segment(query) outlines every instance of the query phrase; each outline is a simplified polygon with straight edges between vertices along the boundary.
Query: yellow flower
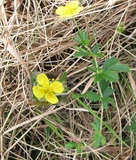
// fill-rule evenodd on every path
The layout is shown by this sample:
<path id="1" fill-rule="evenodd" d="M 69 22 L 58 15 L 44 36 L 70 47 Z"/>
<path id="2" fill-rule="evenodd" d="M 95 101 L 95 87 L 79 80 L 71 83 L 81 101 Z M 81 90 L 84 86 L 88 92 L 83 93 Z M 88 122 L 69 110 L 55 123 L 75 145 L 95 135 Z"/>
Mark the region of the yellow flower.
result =
<path id="1" fill-rule="evenodd" d="M 79 6 L 79 1 L 70 1 L 72 2 L 67 2 L 65 6 L 62 6 L 58 7 L 57 11 L 56 9 L 56 14 L 60 16 L 60 18 L 69 18 L 74 16 L 78 14 L 79 14 L 79 12 L 83 10 L 83 9 L 84 8 Z"/>
<path id="2" fill-rule="evenodd" d="M 41 98 L 45 98 L 49 103 L 54 104 L 58 103 L 58 99 L 56 95 L 57 94 L 62 93 L 64 90 L 64 88 L 61 82 L 54 80 L 56 81 L 50 81 L 47 76 L 43 73 L 42 73 L 38 75 L 36 79 L 37 79 L 38 85 L 33 87 L 33 93 L 35 96 L 36 97 L 39 99 Z"/>

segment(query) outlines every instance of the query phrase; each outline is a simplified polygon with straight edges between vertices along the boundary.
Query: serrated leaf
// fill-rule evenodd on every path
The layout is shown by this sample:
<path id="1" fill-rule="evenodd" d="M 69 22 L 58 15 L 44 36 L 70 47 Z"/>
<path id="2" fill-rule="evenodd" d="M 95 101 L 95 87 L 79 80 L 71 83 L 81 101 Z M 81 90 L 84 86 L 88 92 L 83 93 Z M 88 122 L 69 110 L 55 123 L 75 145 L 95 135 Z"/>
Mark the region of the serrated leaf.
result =
<path id="1" fill-rule="evenodd" d="M 93 144 L 94 148 L 96 148 L 100 146 L 101 142 L 101 138 L 100 133 L 95 134 L 97 133 L 95 133 L 93 137 Z"/>
<path id="2" fill-rule="evenodd" d="M 92 49 L 92 51 L 95 55 L 96 54 L 99 52 L 99 45 L 97 44 L 95 44 Z"/>
<path id="3" fill-rule="evenodd" d="M 113 57 L 114 58 L 107 58 L 103 65 L 102 69 L 105 70 L 111 66 L 113 66 L 118 63 L 119 60 L 118 59 Z"/>
<path id="4" fill-rule="evenodd" d="M 103 78 L 101 74 L 96 74 L 90 77 L 94 77 L 94 84 L 96 84 L 96 83 L 101 81 Z"/>
<path id="5" fill-rule="evenodd" d="M 82 39 L 80 37 L 76 37 L 72 39 L 74 40 L 80 44 L 82 44 Z"/>
<path id="6" fill-rule="evenodd" d="M 74 48 L 78 50 L 79 51 L 75 52 L 74 56 L 77 57 L 81 56 L 79 57 L 83 56 L 87 56 L 92 54 L 91 53 L 85 49 L 81 47 L 75 46 Z"/>
<path id="7" fill-rule="evenodd" d="M 77 143 L 73 142 L 68 142 L 65 144 L 65 148 L 69 149 L 73 149 L 77 147 Z"/>
<path id="8" fill-rule="evenodd" d="M 87 98 L 91 101 L 95 102 L 100 100 L 100 95 L 95 93 L 96 92 L 89 91 L 88 93 L 87 91 L 86 98 Z"/>
<path id="9" fill-rule="evenodd" d="M 78 36 L 74 38 L 75 41 L 84 46 L 87 46 L 90 42 L 92 39 L 93 38 L 88 39 L 88 32 L 79 30 L 77 35 Z"/>
<path id="10" fill-rule="evenodd" d="M 100 81 L 100 85 L 102 93 L 106 90 L 107 86 L 108 88 L 110 83 L 104 79 Z"/>
<path id="11" fill-rule="evenodd" d="M 115 71 L 119 73 L 120 72 L 129 72 L 130 69 L 129 66 L 128 66 L 125 64 L 118 64 L 108 67 L 108 71 L 109 70 Z"/>
<path id="12" fill-rule="evenodd" d="M 96 119 L 93 124 L 92 122 L 91 124 L 93 128 L 95 133 L 99 132 L 100 128 L 100 121 Z"/>
<path id="13" fill-rule="evenodd" d="M 110 87 L 108 87 L 102 92 L 103 96 L 103 97 L 107 97 L 111 95 L 114 91 L 115 90 Z"/>
<path id="14" fill-rule="evenodd" d="M 115 103 L 114 102 L 113 98 L 109 97 L 104 97 L 100 99 L 102 100 L 101 101 L 104 108 L 105 109 L 107 110 L 108 109 L 108 105 L 111 104 Z"/>
<path id="15" fill-rule="evenodd" d="M 116 82 L 118 79 L 118 74 L 114 71 L 106 70 L 102 72 L 101 75 L 106 81 Z"/>
<path id="16" fill-rule="evenodd" d="M 95 132 L 93 136 L 93 142 L 94 148 L 96 148 L 100 146 L 102 143 L 102 145 L 106 144 L 106 140 L 104 136 L 100 133 L 100 131 L 96 132 Z"/>

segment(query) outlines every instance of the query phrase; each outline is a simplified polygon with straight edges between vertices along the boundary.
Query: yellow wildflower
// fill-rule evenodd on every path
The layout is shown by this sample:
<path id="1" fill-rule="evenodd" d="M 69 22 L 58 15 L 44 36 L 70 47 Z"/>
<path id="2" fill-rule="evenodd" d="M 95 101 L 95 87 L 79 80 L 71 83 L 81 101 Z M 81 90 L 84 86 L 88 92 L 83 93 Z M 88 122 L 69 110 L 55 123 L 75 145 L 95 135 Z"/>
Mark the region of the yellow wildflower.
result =
<path id="1" fill-rule="evenodd" d="M 72 2 L 67 2 L 65 6 L 62 6 L 58 7 L 57 11 L 56 9 L 56 14 L 60 16 L 60 18 L 69 18 L 74 16 L 78 14 L 79 14 L 79 12 L 83 10 L 83 9 L 82 5 L 80 8 L 79 4 L 79 1 L 70 1 Z"/>
<path id="2" fill-rule="evenodd" d="M 57 94 L 62 93 L 64 91 L 64 87 L 63 87 L 62 83 L 56 80 L 52 81 L 49 80 L 47 76 L 43 73 L 41 73 L 37 76 L 36 80 L 37 78 L 38 85 L 33 87 L 33 93 L 35 96 L 36 97 L 39 99 L 41 98 L 45 98 L 49 103 L 54 104 L 58 103 L 58 99 L 56 95 Z"/>

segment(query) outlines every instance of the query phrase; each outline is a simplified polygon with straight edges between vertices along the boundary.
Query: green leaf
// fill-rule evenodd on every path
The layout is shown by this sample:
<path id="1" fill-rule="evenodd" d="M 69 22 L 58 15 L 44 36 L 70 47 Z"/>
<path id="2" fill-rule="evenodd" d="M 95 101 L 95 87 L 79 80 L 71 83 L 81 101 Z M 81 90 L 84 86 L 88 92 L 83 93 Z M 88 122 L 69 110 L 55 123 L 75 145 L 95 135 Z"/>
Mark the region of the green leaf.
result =
<path id="1" fill-rule="evenodd" d="M 77 57 L 86 56 L 91 55 L 91 53 L 85 49 L 77 46 L 73 47 L 79 51 L 75 52 L 74 56 Z"/>
<path id="2" fill-rule="evenodd" d="M 107 58 L 103 65 L 102 69 L 105 70 L 110 67 L 113 66 L 118 63 L 119 60 L 118 59 L 113 57 L 114 58 Z"/>
<path id="3" fill-rule="evenodd" d="M 99 52 L 99 45 L 97 44 L 95 44 L 92 49 L 92 51 L 95 55 L 96 54 Z"/>
<path id="4" fill-rule="evenodd" d="M 92 35 L 92 37 L 88 39 L 88 32 L 87 31 L 83 31 L 79 30 L 77 34 L 77 37 L 74 38 L 75 41 L 84 46 L 88 46 L 88 44 L 92 41 L 94 37 Z"/>
<path id="5" fill-rule="evenodd" d="M 90 77 L 94 77 L 94 84 L 95 84 L 100 81 L 102 80 L 102 78 L 101 74 L 96 74 Z"/>
<path id="6" fill-rule="evenodd" d="M 110 87 L 108 87 L 102 92 L 103 96 L 103 97 L 107 97 L 111 95 L 114 91 L 115 90 Z"/>
<path id="7" fill-rule="evenodd" d="M 53 132 L 51 128 L 50 127 L 46 127 L 45 131 L 46 129 L 46 136 L 47 142 L 49 140 L 50 136 L 52 133 Z"/>
<path id="8" fill-rule="evenodd" d="M 93 144 L 94 148 L 96 148 L 100 146 L 101 142 L 101 138 L 100 133 L 95 134 L 97 133 L 95 133 L 93 137 Z"/>
<path id="9" fill-rule="evenodd" d="M 77 99 L 78 103 L 82 105 L 84 108 L 88 110 L 91 115 L 92 115 L 100 121 L 101 120 L 99 116 L 92 110 L 90 106 L 86 105 L 86 103 L 84 103 L 81 99 Z M 111 128 L 109 126 L 106 122 L 103 121 L 103 124 L 112 134 L 114 136 L 123 144 L 128 147 L 129 147 L 122 139 L 118 134 L 117 136 L 117 133 Z"/>
<path id="10" fill-rule="evenodd" d="M 68 142 L 65 144 L 65 148 L 70 149 L 72 149 L 73 147 L 73 149 L 77 147 L 77 143 L 73 142 Z"/>
<path id="11" fill-rule="evenodd" d="M 97 118 L 94 122 L 95 123 L 91 123 L 91 124 L 93 128 L 95 133 L 99 132 L 100 130 L 100 122 Z"/>
<path id="12" fill-rule="evenodd" d="M 76 152 L 79 153 L 83 152 L 82 151 L 82 148 L 79 144 L 76 148 Z"/>
<path id="13" fill-rule="evenodd" d="M 106 139 L 101 133 L 101 144 L 104 145 L 106 144 Z"/>
<path id="14" fill-rule="evenodd" d="M 114 71 L 106 70 L 102 72 L 101 75 L 106 81 L 109 81 L 114 82 L 118 81 L 118 74 Z"/>
<path id="15" fill-rule="evenodd" d="M 89 54 L 91 53 L 87 52 L 78 51 L 74 53 L 74 57 L 76 58 L 79 57 L 83 57 L 91 55 Z"/>
<path id="16" fill-rule="evenodd" d="M 104 70 L 108 70 L 115 71 L 119 73 L 120 72 L 129 72 L 130 67 L 129 69 L 128 65 L 124 64 L 119 64 L 118 62 L 120 61 L 118 59 L 113 57 L 114 58 L 108 58 L 104 63 L 102 69 Z"/>
<path id="17" fill-rule="evenodd" d="M 115 71 L 119 73 L 120 72 L 129 72 L 130 69 L 129 66 L 128 66 L 125 64 L 118 64 L 108 67 L 108 71 L 109 70 Z"/>
<path id="18" fill-rule="evenodd" d="M 102 58 L 103 56 L 104 58 L 104 54 L 100 53 L 99 53 L 94 54 L 98 57 Z"/>
<path id="19" fill-rule="evenodd" d="M 100 85 L 102 93 L 106 90 L 107 86 L 108 88 L 110 83 L 104 79 L 100 81 Z"/>
<path id="20" fill-rule="evenodd" d="M 106 140 L 104 136 L 100 133 L 100 122 L 97 118 L 93 124 L 92 122 L 93 130 L 94 128 L 93 142 L 94 148 L 95 148 L 99 147 L 102 143 L 102 145 L 106 144 Z"/>
<path id="21" fill-rule="evenodd" d="M 92 60 L 92 64 L 95 69 L 97 69 L 97 68 L 96 64 L 94 60 Z"/>
<path id="22" fill-rule="evenodd" d="M 91 67 L 87 67 L 87 69 L 93 72 L 96 72 L 96 69 Z"/>
<path id="23" fill-rule="evenodd" d="M 95 93 L 96 92 L 89 91 L 88 93 L 87 91 L 86 98 L 87 98 L 91 101 L 95 102 L 100 100 L 100 95 Z"/>
<path id="24" fill-rule="evenodd" d="M 77 153 L 81 153 L 82 151 L 82 149 L 84 145 L 81 141 L 81 143 L 77 144 L 76 151 Z"/>
<path id="25" fill-rule="evenodd" d="M 64 82 L 62 81 L 66 82 L 67 80 L 67 72 L 63 72 L 63 73 L 60 79 L 60 82 Z"/>
<path id="26" fill-rule="evenodd" d="M 114 102 L 113 98 L 109 97 L 104 97 L 100 99 L 102 100 L 101 101 L 104 108 L 105 109 L 107 110 L 108 109 L 108 105 L 111 104 L 115 103 Z"/>

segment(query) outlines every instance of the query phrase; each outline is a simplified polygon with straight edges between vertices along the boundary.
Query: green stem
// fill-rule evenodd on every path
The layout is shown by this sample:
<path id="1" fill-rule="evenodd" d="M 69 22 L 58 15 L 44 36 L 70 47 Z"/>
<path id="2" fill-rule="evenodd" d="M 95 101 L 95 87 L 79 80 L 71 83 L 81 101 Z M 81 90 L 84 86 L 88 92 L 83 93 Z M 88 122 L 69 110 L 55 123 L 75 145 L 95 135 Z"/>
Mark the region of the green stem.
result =
<path id="1" fill-rule="evenodd" d="M 122 139 L 120 136 L 118 136 L 116 132 L 105 122 L 103 122 L 103 124 L 115 137 L 127 147 L 129 147 Z M 99 120 L 101 120 L 97 114 L 88 106 L 79 98 L 77 100 L 83 107 L 89 111 L 89 113 L 90 113 L 96 118 Z"/>
<path id="2" fill-rule="evenodd" d="M 78 30 L 79 32 L 80 30 L 76 21 L 74 17 L 73 20 Z"/>
<path id="3" fill-rule="evenodd" d="M 103 110 L 104 108 L 102 104 L 101 106 L 101 115 L 100 128 L 100 133 L 102 129 L 103 117 Z M 97 82 L 98 89 L 100 94 L 101 98 L 103 98 L 103 96 L 100 85 L 100 82 Z M 98 61 L 97 63 L 97 58 L 95 56 L 93 57 L 95 62 L 96 68 L 99 68 Z M 98 71 L 97 72 L 98 74 Z"/>

